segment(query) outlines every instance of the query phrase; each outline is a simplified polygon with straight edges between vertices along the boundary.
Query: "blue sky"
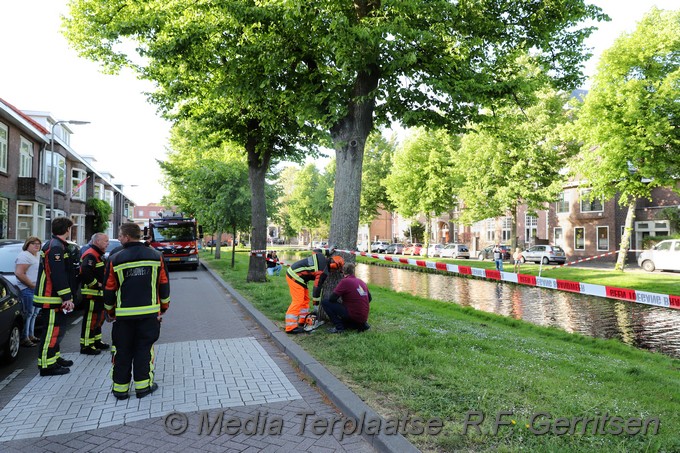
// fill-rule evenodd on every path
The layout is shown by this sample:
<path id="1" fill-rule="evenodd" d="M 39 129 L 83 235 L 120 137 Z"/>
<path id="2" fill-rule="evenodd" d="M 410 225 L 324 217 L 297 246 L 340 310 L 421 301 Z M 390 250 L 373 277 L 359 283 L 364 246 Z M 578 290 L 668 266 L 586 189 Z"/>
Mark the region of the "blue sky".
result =
<path id="1" fill-rule="evenodd" d="M 150 84 L 137 80 L 130 71 L 114 76 L 101 74 L 97 64 L 78 58 L 60 33 L 60 15 L 67 13 L 66 0 L 18 0 L 3 3 L 0 30 L 0 40 L 3 44 L 3 69 L 0 73 L 0 96 L 20 109 L 49 111 L 58 119 L 74 119 L 91 121 L 89 125 L 73 126 L 72 146 L 80 155 L 95 155 L 97 170 L 111 172 L 116 183 L 123 184 L 125 193 L 140 205 L 159 201 L 164 191 L 159 182 L 161 175 L 155 160 L 165 158 L 169 125 L 157 115 L 155 107 L 147 103 L 143 91 L 151 91 Z M 621 33 L 633 31 L 637 21 L 653 6 L 663 9 L 680 9 L 680 0 L 594 0 L 613 20 L 608 23 L 603 23 L 587 43 L 594 51 L 594 57 L 586 66 L 586 74 L 592 74 L 601 52 L 610 46 Z"/>

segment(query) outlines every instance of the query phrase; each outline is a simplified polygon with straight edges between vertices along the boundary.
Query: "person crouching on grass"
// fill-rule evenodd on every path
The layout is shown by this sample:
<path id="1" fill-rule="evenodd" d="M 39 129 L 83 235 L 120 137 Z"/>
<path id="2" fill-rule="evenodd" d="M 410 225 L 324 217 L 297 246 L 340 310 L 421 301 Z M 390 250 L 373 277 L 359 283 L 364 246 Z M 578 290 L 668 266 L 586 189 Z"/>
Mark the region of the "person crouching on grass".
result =
<path id="1" fill-rule="evenodd" d="M 346 328 L 355 329 L 360 333 L 371 328 L 367 322 L 369 314 L 372 297 L 365 282 L 355 276 L 355 263 L 345 263 L 343 267 L 344 278 L 338 283 L 330 297 L 322 302 L 322 307 L 334 325 L 327 331 L 331 333 L 342 333 Z"/>

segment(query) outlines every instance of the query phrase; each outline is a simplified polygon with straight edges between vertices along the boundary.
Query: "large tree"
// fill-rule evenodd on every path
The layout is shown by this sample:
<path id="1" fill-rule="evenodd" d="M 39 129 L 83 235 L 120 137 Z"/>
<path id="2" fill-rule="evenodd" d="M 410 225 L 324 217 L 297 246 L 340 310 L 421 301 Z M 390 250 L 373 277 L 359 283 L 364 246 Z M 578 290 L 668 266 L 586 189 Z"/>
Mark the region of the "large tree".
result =
<path id="1" fill-rule="evenodd" d="M 628 211 L 616 269 L 623 270 L 633 224 L 637 198 L 651 198 L 651 191 L 656 187 L 667 187 L 678 190 L 677 180 L 680 175 L 680 36 L 680 11 L 664 11 L 653 8 L 639 23 L 635 31 L 618 38 L 610 49 L 603 53 L 590 91 L 586 97 L 574 128 L 575 134 L 583 143 L 578 163 L 574 167 L 575 173 L 590 189 L 593 196 L 611 199 L 618 193 L 621 205 L 627 207 Z"/>
<path id="2" fill-rule="evenodd" d="M 150 96 L 167 118 L 174 119 L 192 118 L 216 142 L 236 142 L 247 156 L 251 193 L 252 233 L 251 244 L 254 249 L 265 249 L 267 241 L 267 213 L 265 201 L 266 176 L 272 164 L 282 159 L 301 160 L 305 152 L 315 154 L 318 144 L 324 141 L 310 121 L 303 121 L 302 104 L 295 101 L 300 89 L 296 67 L 290 63 L 290 50 L 281 31 L 284 6 L 272 2 L 268 5 L 246 1 L 198 1 L 132 2 L 125 0 L 71 0 L 70 6 L 71 17 L 65 19 L 66 36 L 81 55 L 102 63 L 106 70 L 114 72 L 126 66 L 133 68 L 144 78 L 153 81 L 157 89 Z M 252 254 L 247 281 L 267 281 L 264 257 Z"/>
<path id="3" fill-rule="evenodd" d="M 393 170 L 385 181 L 388 196 L 398 212 L 406 217 L 414 217 L 420 214 L 425 216 L 424 248 L 429 246 L 432 216 L 437 216 L 450 209 L 454 203 L 454 188 L 460 175 L 453 171 L 454 153 L 458 148 L 458 137 L 449 135 L 446 130 L 436 130 L 415 129 L 395 154 Z"/>

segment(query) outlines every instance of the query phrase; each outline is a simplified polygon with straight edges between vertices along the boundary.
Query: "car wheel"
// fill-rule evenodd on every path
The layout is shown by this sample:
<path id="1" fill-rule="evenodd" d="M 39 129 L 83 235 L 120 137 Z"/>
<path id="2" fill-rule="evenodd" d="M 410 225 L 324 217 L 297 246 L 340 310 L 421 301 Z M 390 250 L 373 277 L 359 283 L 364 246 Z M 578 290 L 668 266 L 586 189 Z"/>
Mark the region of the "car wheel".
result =
<path id="1" fill-rule="evenodd" d="M 484 259 L 484 257 L 483 253 L 481 253 L 478 255 L 478 259 L 481 261 L 485 260 Z"/>
<path id="2" fill-rule="evenodd" d="M 655 266 L 653 262 L 651 260 L 647 260 L 642 263 L 642 267 L 645 271 L 649 272 L 653 272 L 655 270 Z"/>
<path id="3" fill-rule="evenodd" d="M 520 260 L 522 264 L 526 263 L 526 260 L 524 256 L 522 256 Z"/>
<path id="4" fill-rule="evenodd" d="M 546 265 L 549 264 L 549 260 L 548 257 L 543 257 L 542 260 L 542 264 Z"/>
<path id="5" fill-rule="evenodd" d="M 10 363 L 16 360 L 19 354 L 20 344 L 20 336 L 21 330 L 18 325 L 14 325 L 10 331 L 6 346 L 5 346 L 3 359 L 5 363 Z"/>

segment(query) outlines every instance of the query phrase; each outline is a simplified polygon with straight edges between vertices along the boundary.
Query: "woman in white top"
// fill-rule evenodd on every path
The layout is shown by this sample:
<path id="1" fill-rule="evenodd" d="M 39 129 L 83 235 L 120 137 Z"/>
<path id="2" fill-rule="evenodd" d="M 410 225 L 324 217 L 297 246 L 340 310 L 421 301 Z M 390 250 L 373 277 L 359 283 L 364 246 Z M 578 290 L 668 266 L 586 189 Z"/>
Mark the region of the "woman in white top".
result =
<path id="1" fill-rule="evenodd" d="M 25 324 L 22 337 L 21 345 L 27 347 L 34 347 L 40 339 L 33 335 L 36 318 L 41 308 L 33 307 L 33 297 L 38 273 L 39 261 L 38 253 L 40 252 L 42 243 L 38 237 L 32 236 L 27 238 L 15 262 L 15 274 L 18 280 L 18 285 L 21 292 L 22 302 L 24 310 Z"/>

